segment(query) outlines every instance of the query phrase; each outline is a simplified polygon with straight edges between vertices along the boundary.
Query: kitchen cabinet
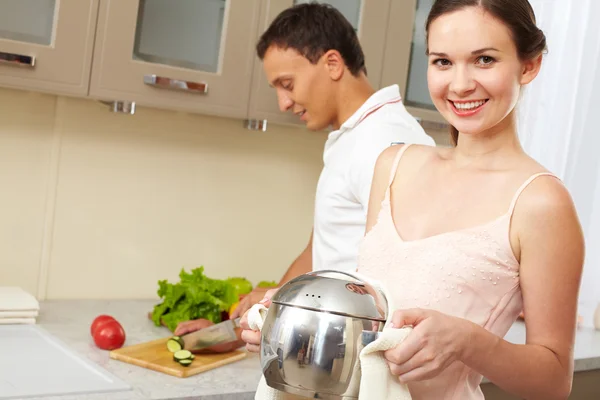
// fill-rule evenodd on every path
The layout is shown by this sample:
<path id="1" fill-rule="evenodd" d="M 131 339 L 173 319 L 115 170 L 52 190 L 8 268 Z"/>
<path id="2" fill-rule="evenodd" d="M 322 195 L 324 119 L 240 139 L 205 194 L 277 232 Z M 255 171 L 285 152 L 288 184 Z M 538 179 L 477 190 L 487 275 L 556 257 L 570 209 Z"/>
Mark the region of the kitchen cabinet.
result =
<path id="1" fill-rule="evenodd" d="M 89 78 L 98 5 L 98 0 L 1 0 L 0 5 L 0 86 L 69 95 L 87 96 Z"/>
<path id="2" fill-rule="evenodd" d="M 369 80 L 374 87 L 378 88 L 382 87 L 382 65 L 384 58 L 385 42 L 388 26 L 391 21 L 388 14 L 391 6 L 396 1 L 386 0 L 330 0 L 322 2 L 328 3 L 339 9 L 355 28 L 365 55 L 367 72 Z M 275 89 L 271 88 L 265 77 L 260 60 L 255 55 L 256 59 L 252 79 L 252 87 L 248 110 L 248 120 L 261 122 L 266 119 L 270 123 L 302 126 L 304 125 L 292 112 L 282 113 L 279 108 Z M 308 2 L 304 0 L 265 0 L 261 14 L 259 32 L 263 32 L 280 12 L 294 4 Z"/>
<path id="3" fill-rule="evenodd" d="M 238 118 L 246 118 L 254 60 L 254 49 L 262 0 L 179 0 L 175 1 L 155 0 L 100 0 L 96 40 L 89 95 L 95 99 L 132 101 L 140 105 Z"/>
<path id="4" fill-rule="evenodd" d="M 265 129 L 265 123 L 305 126 L 295 115 L 280 112 L 275 90 L 269 86 L 255 51 L 256 41 L 275 17 L 288 6 L 313 0 L 37 0 L 1 0 L 0 5 L 0 86 L 92 98 L 97 100 L 114 102 L 117 107 L 123 105 L 125 111 L 135 112 L 128 104 L 243 119 L 250 129 Z M 369 81 L 376 89 L 399 83 L 404 101 L 409 111 L 431 130 L 446 130 L 442 118 L 432 105 L 427 91 L 424 22 L 434 0 L 322 0 L 339 9 L 355 28 L 364 51 Z"/>
<path id="5" fill-rule="evenodd" d="M 445 121 L 433 105 L 429 93 L 427 83 L 427 73 L 428 59 L 426 55 L 425 25 L 428 14 L 435 0 L 405 0 L 401 1 L 393 1 L 390 10 L 390 19 L 395 22 L 388 25 L 382 72 L 382 85 L 385 86 L 396 83 L 400 85 L 401 93 L 408 111 L 433 129 L 439 130 L 446 129 Z"/>

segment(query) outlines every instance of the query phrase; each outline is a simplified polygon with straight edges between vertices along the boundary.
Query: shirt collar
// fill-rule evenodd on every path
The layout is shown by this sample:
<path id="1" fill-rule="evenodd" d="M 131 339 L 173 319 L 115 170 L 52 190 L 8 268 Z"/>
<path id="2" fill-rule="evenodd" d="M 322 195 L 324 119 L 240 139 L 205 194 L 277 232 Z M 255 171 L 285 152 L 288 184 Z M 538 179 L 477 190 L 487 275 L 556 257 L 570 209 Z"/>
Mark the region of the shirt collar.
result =
<path id="1" fill-rule="evenodd" d="M 341 131 L 348 129 L 352 129 L 361 122 L 363 118 L 369 114 L 373 110 L 388 102 L 397 101 L 401 99 L 401 97 L 398 85 L 395 84 L 379 90 L 369 97 L 365 103 L 349 118 L 341 125 L 340 130 Z"/>

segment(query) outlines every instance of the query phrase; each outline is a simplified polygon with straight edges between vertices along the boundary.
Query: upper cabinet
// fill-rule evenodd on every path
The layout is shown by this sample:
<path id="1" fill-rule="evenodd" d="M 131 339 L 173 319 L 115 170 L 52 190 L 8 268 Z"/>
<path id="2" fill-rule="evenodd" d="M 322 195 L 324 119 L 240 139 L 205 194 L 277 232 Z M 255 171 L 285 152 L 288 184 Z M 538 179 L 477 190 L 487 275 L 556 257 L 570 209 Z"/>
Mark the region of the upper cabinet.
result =
<path id="1" fill-rule="evenodd" d="M 321 2 L 330 4 L 338 9 L 350 22 L 355 28 L 365 55 L 366 65 L 369 80 L 374 87 L 380 88 L 382 77 L 382 65 L 384 58 L 385 42 L 388 26 L 390 4 L 397 1 L 385 0 L 330 0 Z M 275 89 L 269 86 L 261 66 L 260 60 L 256 59 L 252 82 L 252 87 L 248 109 L 248 118 L 253 122 L 266 120 L 270 123 L 302 126 L 302 122 L 290 112 L 284 113 L 279 110 L 277 98 Z M 260 19 L 259 33 L 264 32 L 279 13 L 285 9 L 299 3 L 305 3 L 314 0 L 264 0 L 264 4 Z"/>
<path id="2" fill-rule="evenodd" d="M 411 114 L 421 120 L 424 126 L 434 129 L 445 129 L 445 123 L 443 118 L 435 108 L 430 97 L 427 82 L 427 74 L 428 60 L 426 53 L 425 23 L 430 10 L 435 0 L 403 0 L 401 1 L 393 1 L 390 11 L 390 16 L 394 22 L 388 26 L 386 45 L 383 65 L 382 82 L 383 86 L 395 83 L 399 84 L 404 103 Z"/>
<path id="3" fill-rule="evenodd" d="M 0 5 L 0 86 L 49 92 L 68 95 L 87 95 L 98 6 L 98 0 L 1 0 Z"/>
<path id="4" fill-rule="evenodd" d="M 243 119 L 251 129 L 265 129 L 266 123 L 304 126 L 295 115 L 279 111 L 276 92 L 266 81 L 261 62 L 255 54 L 256 41 L 277 15 L 286 8 L 313 0 L 0 0 L 0 86 L 78 96 L 113 102 L 115 109 L 124 104 L 123 111 L 133 112 L 135 108 L 126 106 L 131 102 L 146 106 Z M 375 89 L 398 83 L 407 108 L 428 129 L 440 129 L 443 120 L 432 104 L 427 87 L 427 63 L 424 24 L 434 0 L 322 0 L 339 9 L 356 30 L 365 55 L 368 78 Z"/>
<path id="5" fill-rule="evenodd" d="M 98 99 L 132 101 L 142 105 L 239 118 L 246 118 L 254 60 L 254 46 L 257 34 L 261 0 L 126 0 L 101 0 L 99 10 L 96 41 L 89 95 Z"/>

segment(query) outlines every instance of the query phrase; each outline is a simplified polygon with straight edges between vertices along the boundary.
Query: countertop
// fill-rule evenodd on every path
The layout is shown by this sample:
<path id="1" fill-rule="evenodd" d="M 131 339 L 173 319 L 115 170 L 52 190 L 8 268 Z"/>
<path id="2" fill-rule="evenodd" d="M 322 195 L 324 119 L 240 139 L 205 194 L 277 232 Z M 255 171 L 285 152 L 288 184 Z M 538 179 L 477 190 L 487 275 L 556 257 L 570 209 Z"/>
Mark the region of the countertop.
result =
<path id="1" fill-rule="evenodd" d="M 41 302 L 38 324 L 51 334 L 69 345 L 78 353 L 104 368 L 130 385 L 132 390 L 120 392 L 71 396 L 46 397 L 50 400 L 124 400 L 155 399 L 202 400 L 252 399 L 261 375 L 258 355 L 250 353 L 245 359 L 184 379 L 171 376 L 122 362 L 110 359 L 108 352 L 97 348 L 94 344 L 89 331 L 92 320 L 99 314 L 110 314 L 120 321 L 126 332 L 127 337 L 125 345 L 131 345 L 169 336 L 171 333 L 165 328 L 156 326 L 147 318 L 147 314 L 156 302 L 151 300 L 54 300 Z M 587 328 L 578 329 L 575 347 L 575 372 L 600 369 L 600 332 Z M 517 321 L 505 337 L 508 341 L 518 344 L 525 344 L 525 324 L 521 321 Z"/>
<path id="2" fill-rule="evenodd" d="M 179 378 L 108 358 L 109 352 L 96 347 L 90 334 L 90 325 L 94 318 L 101 314 L 110 314 L 121 323 L 126 333 L 126 346 L 166 337 L 172 334 L 167 328 L 154 326 L 147 316 L 157 301 L 141 300 L 115 300 L 111 301 L 93 300 L 54 300 L 40 302 L 40 314 L 38 318 L 38 325 L 60 340 L 66 343 L 80 355 L 89 359 L 130 385 L 133 390 L 117 392 L 82 395 L 44 397 L 49 400 L 130 400 L 153 399 L 204 400 L 253 399 L 255 390 L 261 375 L 258 355 L 249 353 L 245 359 L 187 378 Z"/>

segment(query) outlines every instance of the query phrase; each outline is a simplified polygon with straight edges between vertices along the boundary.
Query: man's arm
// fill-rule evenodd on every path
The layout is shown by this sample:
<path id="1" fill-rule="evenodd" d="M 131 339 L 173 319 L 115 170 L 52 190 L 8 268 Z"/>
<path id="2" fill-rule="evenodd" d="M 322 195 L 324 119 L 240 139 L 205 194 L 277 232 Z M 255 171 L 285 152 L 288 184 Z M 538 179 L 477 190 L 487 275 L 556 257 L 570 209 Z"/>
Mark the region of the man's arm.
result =
<path id="1" fill-rule="evenodd" d="M 292 279 L 312 270 L 312 252 L 313 232 L 312 232 L 307 246 L 289 267 L 277 286 L 280 287 Z M 258 288 L 258 287 L 244 297 L 229 318 L 234 319 L 243 316 L 252 306 L 264 298 L 269 290 L 274 293 L 273 288 Z M 204 319 L 198 319 L 180 323 L 173 334 L 181 335 L 202 329 L 214 323 Z M 215 352 L 228 352 L 245 345 L 245 341 L 241 340 L 212 347 L 208 350 Z"/>
<path id="2" fill-rule="evenodd" d="M 280 287 L 292 279 L 312 270 L 312 243 L 313 234 L 312 232 L 307 246 L 289 267 L 277 286 Z M 241 316 L 255 304 L 262 300 L 267 291 L 273 288 L 259 288 L 257 287 L 242 299 L 234 311 L 229 317 L 233 319 Z"/>
<path id="3" fill-rule="evenodd" d="M 280 287 L 292 279 L 296 277 L 309 272 L 312 271 L 312 254 L 313 232 L 311 232 L 310 238 L 307 246 L 306 247 L 290 266 L 280 281 L 278 286 Z"/>
<path id="4" fill-rule="evenodd" d="M 241 322 L 241 326 L 243 330 L 241 334 L 242 341 L 245 342 L 247 350 L 251 352 L 258 352 L 260 348 L 261 332 L 251 330 L 248 324 L 248 319 L 247 310 L 259 301 L 264 300 L 263 305 L 268 307 L 270 303 L 270 299 L 281 286 L 296 277 L 308 272 L 312 271 L 312 257 L 313 231 L 306 247 L 290 266 L 279 283 L 278 288 L 272 289 L 272 288 L 262 293 L 258 299 L 250 299 L 248 298 L 253 292 L 244 298 L 240 303 L 239 309 L 245 300 L 243 312 L 238 313 L 238 309 L 235 310 L 235 317 L 242 316 Z"/>

